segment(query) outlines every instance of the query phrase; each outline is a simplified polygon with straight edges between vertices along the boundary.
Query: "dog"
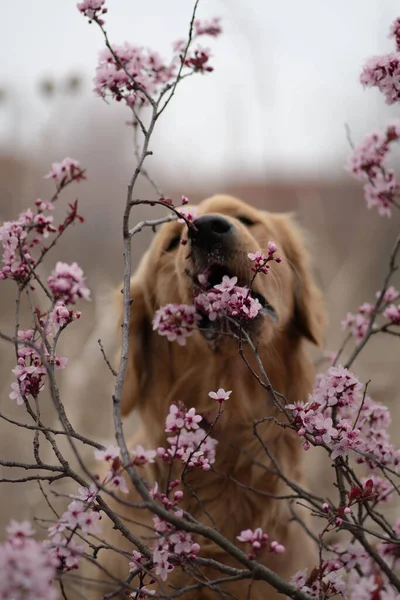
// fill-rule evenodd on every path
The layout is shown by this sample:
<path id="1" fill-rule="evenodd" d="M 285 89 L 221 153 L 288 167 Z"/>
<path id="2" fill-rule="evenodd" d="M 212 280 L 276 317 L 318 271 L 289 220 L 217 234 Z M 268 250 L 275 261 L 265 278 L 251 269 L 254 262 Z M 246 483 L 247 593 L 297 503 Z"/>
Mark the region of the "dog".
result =
<path id="1" fill-rule="evenodd" d="M 250 292 L 263 305 L 260 314 L 248 325 L 247 333 L 253 342 L 274 390 L 284 396 L 284 403 L 306 401 L 314 383 L 314 369 L 307 351 L 307 341 L 320 346 L 324 336 L 326 319 L 323 298 L 312 276 L 310 260 L 302 235 L 292 216 L 258 210 L 231 196 L 217 195 L 202 201 L 191 229 L 178 220 L 162 225 L 131 280 L 131 305 L 128 364 L 122 393 L 121 410 L 124 416 L 137 409 L 142 423 L 131 442 L 151 449 L 166 445 L 165 420 L 171 402 L 182 402 L 187 408 L 194 407 L 209 425 L 218 407 L 207 393 L 220 388 L 232 391 L 223 413 L 212 429 L 211 436 L 218 440 L 215 463 L 209 471 L 194 469 L 189 472 L 180 507 L 208 526 L 214 523 L 220 533 L 243 549 L 237 537 L 242 530 L 261 527 L 271 540 L 276 540 L 287 548 L 282 556 L 263 550 L 256 558 L 287 581 L 299 569 L 312 568 L 317 564 L 316 546 L 299 522 L 308 526 L 308 514 L 285 497 L 293 493 L 277 473 L 269 455 L 273 457 L 285 478 L 306 487 L 303 460 L 304 453 L 298 436 L 289 428 L 280 427 L 270 418 L 259 424 L 257 438 L 254 434 L 254 422 L 269 417 L 280 417 L 270 391 L 258 381 L 259 367 L 253 350 L 244 342 L 240 356 L 237 337 L 229 326 L 222 333 L 218 329 L 218 320 L 213 322 L 203 315 L 197 331 L 187 338 L 184 346 L 169 341 L 153 330 L 152 321 L 157 310 L 168 303 L 193 304 L 199 276 L 206 271 L 212 284 L 220 282 L 223 276 L 237 277 L 238 285 L 248 285 L 253 274 L 248 254 L 267 250 L 268 241 L 275 242 L 281 263 L 271 262 L 269 274 L 257 274 Z M 220 593 L 207 586 L 179 595 L 186 600 L 212 600 L 220 597 L 259 600 L 282 597 L 264 581 L 238 581 L 220 584 Z M 151 546 L 154 535 L 151 513 L 111 501 L 114 510 L 125 520 L 127 527 Z M 128 558 L 116 552 L 100 550 L 98 560 L 113 577 L 124 580 L 128 574 Z M 154 464 L 148 464 L 140 471 L 151 488 L 157 480 L 160 489 L 164 491 L 169 475 L 167 466 L 158 458 Z M 222 549 L 203 539 L 198 539 L 201 549 L 199 555 L 239 568 L 239 564 Z M 178 566 L 160 589 L 167 593 L 196 583 L 195 578 Z M 107 542 L 129 554 L 134 549 L 103 516 L 103 534 Z M 116 587 L 94 585 L 91 593 L 86 589 L 85 597 L 96 598 Z M 222 578 L 221 573 L 208 567 L 202 570 L 204 581 Z M 141 503 L 138 494 L 132 488 L 124 500 Z M 89 576 L 104 581 L 106 574 L 92 570 Z"/>

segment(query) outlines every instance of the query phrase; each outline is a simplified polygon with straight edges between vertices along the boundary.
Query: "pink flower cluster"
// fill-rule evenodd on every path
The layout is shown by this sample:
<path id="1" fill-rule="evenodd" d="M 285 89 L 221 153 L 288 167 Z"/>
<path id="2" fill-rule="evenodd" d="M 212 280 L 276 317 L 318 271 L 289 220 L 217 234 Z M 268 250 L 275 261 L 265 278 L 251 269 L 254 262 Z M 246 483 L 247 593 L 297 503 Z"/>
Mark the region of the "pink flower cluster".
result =
<path id="1" fill-rule="evenodd" d="M 171 560 L 172 556 L 177 562 L 181 559 L 187 560 L 195 557 L 200 550 L 199 544 L 194 542 L 190 533 L 181 530 L 177 530 L 169 523 L 154 515 L 153 517 L 154 527 L 159 537 L 155 541 L 153 545 L 153 561 L 155 568 L 155 573 L 160 576 L 163 581 L 166 581 L 168 574 L 175 568 Z M 176 516 L 182 517 L 184 513 L 179 509 L 175 511 Z"/>
<path id="2" fill-rule="evenodd" d="M 78 182 L 85 179 L 84 173 L 80 166 L 79 162 L 69 157 L 65 157 L 61 162 L 52 164 L 52 167 L 48 174 L 44 177 L 47 179 L 54 179 L 60 188 L 64 186 L 74 180 Z"/>
<path id="3" fill-rule="evenodd" d="M 74 496 L 67 509 L 62 515 L 55 525 L 49 527 L 49 536 L 55 536 L 65 531 L 75 531 L 78 529 L 85 533 L 100 533 L 101 531 L 99 524 L 101 518 L 99 512 L 94 509 L 94 502 L 97 494 L 97 490 L 94 484 L 89 488 L 79 488 L 78 496 Z M 71 561 L 64 565 L 67 569 L 78 568 L 77 560 L 72 565 Z M 59 541 L 57 537 L 56 546 Z"/>
<path id="4" fill-rule="evenodd" d="M 351 313 L 347 313 L 346 317 L 341 324 L 343 328 L 348 328 L 353 337 L 358 341 L 361 341 L 365 336 L 367 332 L 369 325 L 371 313 L 375 310 L 375 305 L 368 303 L 363 303 L 358 309 L 356 314 Z"/>
<path id="5" fill-rule="evenodd" d="M 47 374 L 46 365 L 42 363 L 42 359 L 35 346 L 36 342 L 40 347 L 40 340 L 35 341 L 35 334 L 34 330 L 21 330 L 17 332 L 19 342 L 17 352 L 18 356 L 17 365 L 12 371 L 18 381 L 11 384 L 12 391 L 8 397 L 20 404 L 24 404 L 24 397 L 29 395 L 36 397 L 44 388 L 44 380 Z M 54 364 L 55 368 L 60 369 L 64 368 L 68 362 L 66 358 L 54 356 Z M 50 355 L 45 347 L 42 352 L 48 364 L 50 364 Z M 29 345 L 22 343 L 25 341 L 29 342 Z"/>
<path id="6" fill-rule="evenodd" d="M 183 215 L 186 219 L 192 222 L 197 218 L 198 214 L 198 210 L 199 210 L 197 206 L 189 206 L 191 207 L 186 207 L 177 209 L 179 213 Z M 178 218 L 178 222 L 180 223 L 184 223 L 185 221 L 184 219 Z"/>
<path id="7" fill-rule="evenodd" d="M 237 277 L 231 277 L 224 275 L 221 283 L 216 285 L 206 291 L 197 293 L 194 298 L 194 305 L 199 311 L 207 316 L 210 321 L 214 321 L 218 318 L 222 318 L 227 316 L 244 320 L 254 319 L 259 313 L 262 307 L 258 299 L 253 297 L 249 288 L 237 286 Z"/>
<path id="8" fill-rule="evenodd" d="M 77 201 L 69 205 L 70 210 L 63 223 L 56 228 L 53 223 L 53 216 L 45 213 L 54 210 L 54 204 L 37 199 L 35 203 L 36 215 L 30 208 L 20 213 L 18 219 L 4 223 L 0 228 L 0 240 L 2 247 L 2 261 L 4 265 L 0 270 L 0 280 L 12 279 L 20 283 L 27 283 L 37 263 L 31 254 L 32 249 L 41 244 L 41 259 L 47 250 L 44 241 L 49 235 L 57 232 L 61 233 L 65 227 L 76 220 L 83 220 L 77 211 Z M 75 179 L 83 178 L 83 172 L 79 169 L 80 178 L 71 165 L 60 180 L 59 189 L 70 181 L 69 174 Z M 73 159 L 67 159 L 77 164 Z M 57 177 L 56 170 L 53 177 Z M 30 233 L 34 237 L 29 237 Z"/>
<path id="9" fill-rule="evenodd" d="M 386 575 L 358 542 L 345 545 L 336 544 L 330 549 L 336 557 L 324 561 L 320 567 L 315 569 L 309 574 L 306 570 L 297 572 L 291 580 L 290 584 L 313 598 L 320 600 L 327 600 L 334 597 L 339 597 L 348 600 L 397 600 L 400 596 L 392 588 Z M 399 555 L 398 550 L 398 544 L 393 544 L 396 548 L 395 554 L 386 554 L 387 559 L 397 559 Z M 397 523 L 394 529 L 394 536 L 399 538 L 399 529 Z M 378 550 L 385 556 L 384 543 L 379 545 Z M 387 544 L 387 548 L 391 545 Z"/>
<path id="10" fill-rule="evenodd" d="M 388 409 L 383 405 L 375 402 L 367 396 L 362 400 L 361 393 L 361 385 L 355 376 L 346 369 L 340 366 L 330 368 L 326 374 L 318 378 L 316 386 L 308 402 L 304 404 L 297 404 L 287 405 L 288 409 L 293 411 L 294 423 L 299 435 L 305 439 L 305 448 L 308 449 L 310 441 L 316 445 L 325 445 L 329 448 L 332 460 L 341 457 L 346 457 L 353 453 L 357 462 L 366 464 L 369 469 L 374 469 L 386 465 L 396 468 L 400 462 L 400 451 L 395 449 L 391 443 L 387 429 L 390 424 L 390 415 Z M 335 424 L 332 418 L 332 408 L 336 411 Z"/>
<path id="11" fill-rule="evenodd" d="M 104 99 L 109 95 L 117 101 L 124 100 L 128 106 L 133 107 L 147 103 L 152 99 L 160 98 L 169 88 L 177 76 L 183 62 L 184 69 L 181 75 L 187 75 L 191 72 L 207 73 L 214 69 L 209 65 L 210 51 L 204 47 L 187 48 L 187 42 L 181 40 L 173 44 L 174 53 L 169 63 L 163 60 L 158 53 L 146 48 L 135 46 L 126 42 L 122 45 L 113 45 L 111 51 L 108 47 L 100 53 L 94 84 L 94 92 Z M 217 37 L 222 31 L 218 18 L 208 22 L 195 21 L 191 44 L 201 36 Z M 103 25 L 103 20 L 98 16 L 106 11 L 101 0 L 86 0 L 78 4 L 78 9 L 90 19 L 94 19 L 99 25 Z"/>
<path id="12" fill-rule="evenodd" d="M 57 262 L 54 270 L 48 278 L 48 284 L 54 296 L 54 298 L 60 300 L 66 304 L 75 304 L 79 298 L 90 299 L 90 292 L 85 283 L 85 278 L 82 270 L 76 262 L 69 265 L 67 263 Z"/>
<path id="13" fill-rule="evenodd" d="M 270 265 L 268 263 L 274 261 L 280 263 L 282 259 L 274 256 L 277 250 L 276 244 L 270 240 L 268 243 L 268 256 L 265 256 L 260 250 L 255 253 L 248 253 L 248 258 L 255 263 L 252 269 L 256 274 L 261 273 L 268 274 Z"/>
<path id="14" fill-rule="evenodd" d="M 107 13 L 107 8 L 104 8 L 105 0 L 84 0 L 78 3 L 77 6 L 78 10 L 87 17 L 90 21 L 94 19 L 101 25 L 105 24 L 103 20 L 98 15 Z"/>
<path id="15" fill-rule="evenodd" d="M 177 341 L 179 345 L 184 346 L 186 343 L 186 338 L 193 334 L 201 317 L 197 314 L 195 306 L 179 304 L 168 304 L 156 311 L 153 321 L 153 330 L 158 331 L 159 334 L 167 337 L 168 341 Z"/>
<path id="16" fill-rule="evenodd" d="M 26 240 L 30 226 L 33 227 L 34 217 L 33 212 L 29 209 L 20 214 L 16 221 L 5 222 L 0 228 L 0 241 L 3 247 L 3 254 L 2 258 L 4 266 L 0 271 L 0 279 L 13 279 L 20 282 L 24 282 L 29 275 L 35 263 L 30 253 Z"/>
<path id="17" fill-rule="evenodd" d="M 346 317 L 342 322 L 342 327 L 350 329 L 350 332 L 357 341 L 361 341 L 365 336 L 369 327 L 371 315 L 377 306 L 370 303 L 363 303 L 358 309 L 356 314 L 348 313 Z M 383 295 L 377 315 L 382 315 L 389 320 L 389 325 L 400 325 L 400 305 L 397 306 L 392 302 L 400 297 L 400 292 L 391 285 Z M 381 294 L 379 290 L 375 295 L 379 299 Z M 373 326 L 374 331 L 378 329 L 376 322 Z"/>
<path id="18" fill-rule="evenodd" d="M 220 23 L 221 19 L 216 17 L 208 21 L 204 21 L 197 19 L 194 22 L 194 32 L 196 36 L 207 35 L 214 37 L 218 37 L 222 33 L 222 29 Z"/>
<path id="19" fill-rule="evenodd" d="M 374 132 L 366 136 L 362 143 L 355 148 L 347 163 L 347 170 L 351 172 L 357 179 L 365 181 L 364 192 L 368 208 L 377 207 L 378 213 L 382 216 L 391 216 L 391 208 L 394 198 L 400 193 L 400 184 L 397 180 L 393 170 L 388 168 L 384 163 L 389 152 L 391 143 L 400 139 L 400 123 L 396 122 L 387 127 L 386 132 Z"/>
<path id="20" fill-rule="evenodd" d="M 168 575 L 182 559 L 186 561 L 194 558 L 200 550 L 200 546 L 192 540 L 191 534 L 181 530 L 176 530 L 171 524 L 155 515 L 153 517 L 154 528 L 157 536 L 153 544 L 152 555 L 153 563 L 150 572 L 154 569 L 156 575 L 160 576 L 163 581 L 167 580 Z M 154 499 L 160 501 L 167 510 L 173 511 L 174 515 L 181 518 L 183 517 L 183 512 L 177 505 L 184 495 L 181 490 L 172 491 L 182 483 L 178 479 L 170 482 L 168 490 L 169 495 L 159 492 L 157 481 L 151 492 Z M 131 574 L 147 560 L 140 552 L 134 551 L 132 556 L 132 560 L 129 564 Z M 156 593 L 144 586 L 139 589 L 142 595 L 133 597 L 144 597 Z M 154 577 L 149 583 L 154 583 Z M 172 493 L 172 499 L 169 498 Z"/>
<path id="21" fill-rule="evenodd" d="M 360 78 L 361 83 L 367 87 L 376 87 L 382 92 L 385 97 L 387 104 L 392 104 L 396 102 L 400 99 L 400 87 L 399 83 L 400 79 L 400 18 L 396 18 L 390 29 L 389 38 L 395 39 L 396 48 L 396 52 L 385 55 L 372 57 L 366 63 L 363 68 Z"/>
<path id="22" fill-rule="evenodd" d="M 0 600 L 7 600 L 55 600 L 58 596 L 57 589 L 51 584 L 55 577 L 58 562 L 43 542 L 38 542 L 31 538 L 34 532 L 30 523 L 26 521 L 19 523 L 12 520 L 10 525 L 7 529 L 8 537 L 7 541 L 0 545 Z"/>
<path id="23" fill-rule="evenodd" d="M 149 97 L 159 94 L 163 87 L 170 83 L 177 71 L 177 65 L 175 61 L 168 65 L 162 60 L 159 54 L 151 50 L 135 46 L 126 42 L 122 45 L 112 45 L 112 53 L 108 48 L 101 51 L 94 81 L 94 92 L 104 99 L 110 94 L 117 101 L 123 100 L 130 106 L 147 103 Z"/>
<path id="24" fill-rule="evenodd" d="M 397 52 L 386 55 L 375 56 L 366 61 L 360 76 L 360 82 L 366 87 L 377 87 L 385 97 L 386 103 L 390 105 L 396 103 L 400 98 L 400 88 L 399 84 L 400 74 L 400 54 Z"/>
<path id="25" fill-rule="evenodd" d="M 195 408 L 187 409 L 184 405 L 171 404 L 166 420 L 165 432 L 173 432 L 177 435 L 167 438 L 170 448 L 159 447 L 157 450 L 158 455 L 162 457 L 165 462 L 170 463 L 177 459 L 188 465 L 189 468 L 199 468 L 206 471 L 210 469 L 211 464 L 215 463 L 215 449 L 218 442 L 210 436 L 199 425 L 202 419 L 201 415 L 196 414 Z"/>
<path id="26" fill-rule="evenodd" d="M 261 528 L 257 528 L 254 530 L 248 529 L 241 532 L 237 539 L 242 542 L 251 544 L 252 552 L 248 554 L 250 559 L 254 559 L 257 554 L 266 547 L 268 542 L 268 546 L 271 553 L 279 554 L 283 554 L 285 551 L 285 547 L 281 544 L 276 541 L 269 542 L 269 538 L 268 534 L 264 533 Z"/>
<path id="27" fill-rule="evenodd" d="M 110 445 L 104 450 L 95 450 L 94 453 L 96 459 L 107 463 L 109 467 L 104 479 L 103 484 L 105 486 L 110 485 L 114 490 L 118 490 L 126 494 L 129 492 L 126 481 L 121 471 L 120 452 L 120 448 Z"/>
<path id="28" fill-rule="evenodd" d="M 396 50 L 400 52 L 400 17 L 397 17 L 391 26 L 390 31 L 388 38 L 390 39 L 394 39 L 395 41 L 396 46 Z"/>

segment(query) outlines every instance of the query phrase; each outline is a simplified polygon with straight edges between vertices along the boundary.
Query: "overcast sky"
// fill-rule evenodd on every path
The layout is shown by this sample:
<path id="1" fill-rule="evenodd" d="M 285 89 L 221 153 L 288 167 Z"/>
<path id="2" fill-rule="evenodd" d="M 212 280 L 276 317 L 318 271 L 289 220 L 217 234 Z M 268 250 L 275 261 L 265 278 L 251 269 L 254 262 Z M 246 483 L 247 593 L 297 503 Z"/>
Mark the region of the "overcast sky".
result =
<path id="1" fill-rule="evenodd" d="M 344 126 L 348 123 L 355 141 L 397 114 L 396 109 L 387 107 L 377 90 L 363 90 L 358 81 L 362 64 L 369 56 L 390 51 L 393 44 L 387 38 L 388 27 L 400 11 L 396 0 L 336 0 L 332 2 L 287 0 L 283 2 L 268 0 L 200 0 L 198 15 L 201 19 L 221 15 L 224 33 L 219 40 L 212 40 L 214 72 L 206 77 L 198 76 L 184 82 L 162 123 L 157 137 L 160 159 L 174 168 L 196 170 L 199 174 L 249 170 L 258 175 L 272 172 L 286 175 L 295 172 L 315 174 L 331 169 L 339 173 L 348 150 Z M 37 142 L 37 131 L 44 127 L 55 110 L 57 125 L 55 135 L 68 142 L 76 124 L 94 115 L 99 115 L 99 127 L 109 119 L 123 120 L 129 116 L 122 110 L 115 112 L 91 94 L 91 83 L 99 50 L 103 47 L 100 31 L 79 13 L 74 0 L 3 0 L 0 44 L 0 85 L 8 93 L 0 108 L 0 143 L 14 141 L 23 146 Z M 149 46 L 169 57 L 171 42 L 187 34 L 192 5 L 191 0 L 108 0 L 107 31 L 112 42 L 120 43 L 126 40 L 136 44 Z M 85 83 L 80 101 L 70 100 L 54 109 L 38 98 L 37 87 L 39 79 L 50 76 L 61 86 L 67 76 L 75 73 L 84 76 Z"/>

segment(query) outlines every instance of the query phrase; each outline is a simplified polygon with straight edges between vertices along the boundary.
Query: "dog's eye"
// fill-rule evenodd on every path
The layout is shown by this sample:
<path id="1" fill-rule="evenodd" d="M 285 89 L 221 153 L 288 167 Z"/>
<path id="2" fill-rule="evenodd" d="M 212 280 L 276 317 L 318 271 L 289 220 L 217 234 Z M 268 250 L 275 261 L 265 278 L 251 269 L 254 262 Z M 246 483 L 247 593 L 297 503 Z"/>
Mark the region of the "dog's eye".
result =
<path id="1" fill-rule="evenodd" d="M 255 224 L 255 222 L 245 216 L 240 215 L 235 218 L 238 220 L 243 224 L 248 227 L 249 227 Z"/>
<path id="2" fill-rule="evenodd" d="M 179 244 L 181 239 L 180 235 L 177 235 L 171 239 L 165 250 L 168 252 L 173 250 L 178 247 Z"/>

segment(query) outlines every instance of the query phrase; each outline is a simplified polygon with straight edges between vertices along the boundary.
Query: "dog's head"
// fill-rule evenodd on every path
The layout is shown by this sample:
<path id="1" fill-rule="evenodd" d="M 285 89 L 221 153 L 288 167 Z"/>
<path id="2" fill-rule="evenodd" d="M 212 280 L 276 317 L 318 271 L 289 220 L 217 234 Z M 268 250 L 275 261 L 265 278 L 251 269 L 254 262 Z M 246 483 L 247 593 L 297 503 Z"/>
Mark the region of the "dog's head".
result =
<path id="1" fill-rule="evenodd" d="M 324 331 L 325 314 L 321 295 L 311 275 L 310 262 L 300 230 L 289 215 L 270 213 L 258 210 L 230 196 L 214 196 L 200 203 L 193 229 L 188 229 L 185 223 L 171 222 L 161 227 L 131 281 L 130 357 L 123 392 L 122 413 L 128 413 L 136 401 L 147 396 L 157 380 L 162 389 L 161 379 L 165 379 L 164 371 L 175 370 L 170 376 L 172 381 L 178 376 L 176 369 L 185 365 L 190 358 L 201 371 L 203 363 L 217 362 L 219 357 L 232 356 L 233 351 L 237 353 L 237 343 L 219 321 L 209 321 L 204 313 L 200 315 L 199 330 L 189 338 L 184 348 L 168 342 L 152 330 L 152 321 L 156 310 L 169 303 L 191 304 L 199 284 L 199 275 L 206 273 L 208 287 L 220 283 L 224 275 L 236 277 L 240 286 L 248 286 L 254 275 L 248 253 L 267 252 L 268 241 L 274 241 L 277 247 L 277 254 L 282 260 L 279 264 L 272 262 L 268 275 L 260 274 L 253 281 L 251 294 L 263 305 L 259 315 L 248 325 L 249 332 L 260 350 L 273 346 L 277 339 L 283 337 L 295 346 L 302 337 L 320 345 Z"/>

